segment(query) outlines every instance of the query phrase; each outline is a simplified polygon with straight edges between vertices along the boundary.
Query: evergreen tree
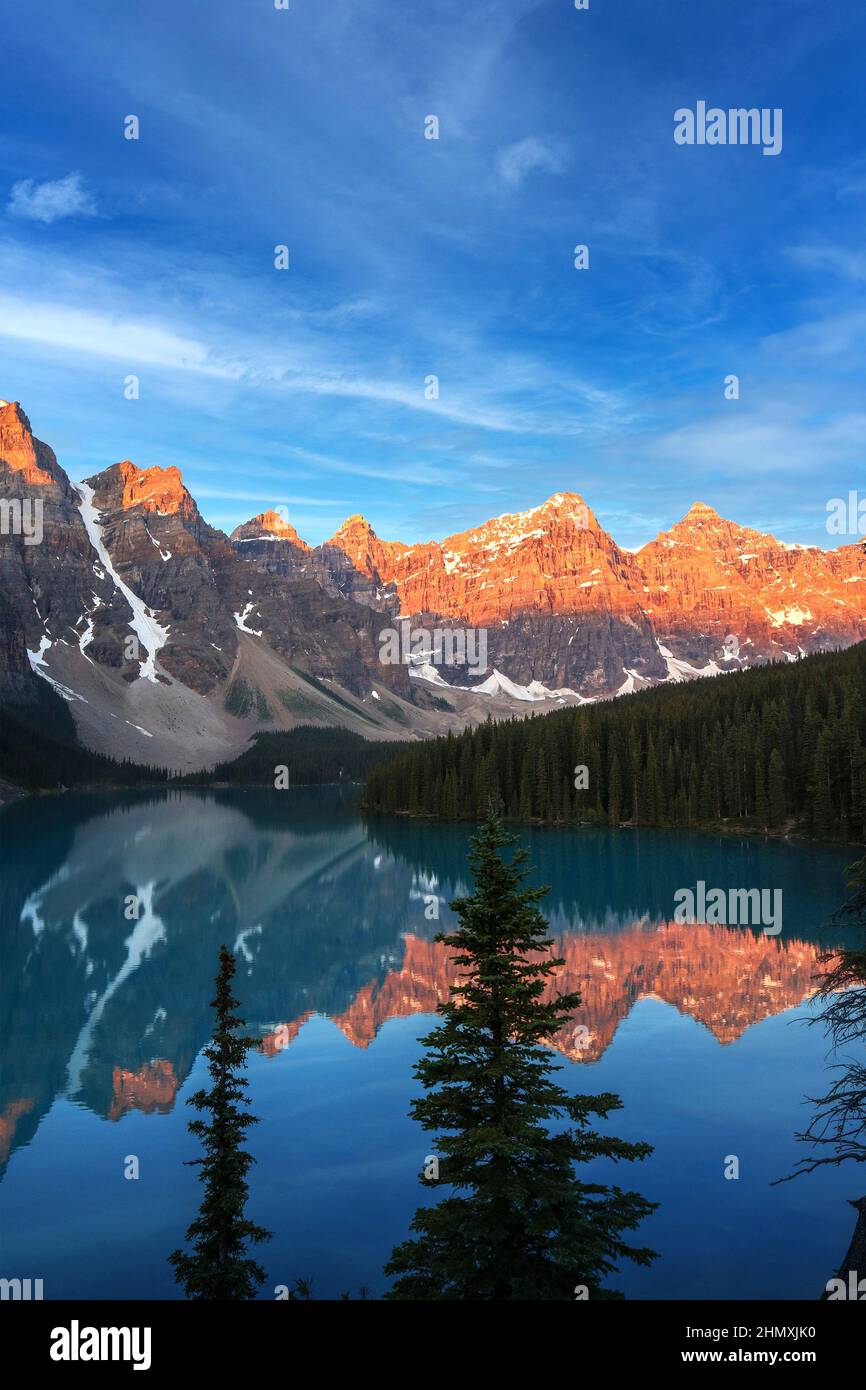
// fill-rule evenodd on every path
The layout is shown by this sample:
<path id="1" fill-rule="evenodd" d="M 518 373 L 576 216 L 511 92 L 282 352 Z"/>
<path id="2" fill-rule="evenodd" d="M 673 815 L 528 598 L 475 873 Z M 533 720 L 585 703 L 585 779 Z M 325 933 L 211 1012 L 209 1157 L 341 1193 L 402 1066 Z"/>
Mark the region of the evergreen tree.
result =
<path id="1" fill-rule="evenodd" d="M 249 1083 L 237 1073 L 244 1066 L 246 1051 L 256 1041 L 239 1033 L 245 1022 L 234 1012 L 239 1002 L 232 996 L 232 979 L 237 968 L 233 954 L 224 945 L 220 949 L 215 998 L 211 1002 L 216 1014 L 216 1029 L 211 1043 L 205 1050 L 212 1083 L 211 1090 L 198 1090 L 187 1102 L 198 1110 L 210 1111 L 211 1120 L 197 1119 L 189 1122 L 189 1131 L 201 1138 L 206 1156 L 190 1162 L 200 1166 L 204 1193 L 199 1214 L 186 1231 L 193 1248 L 191 1255 L 177 1249 L 169 1256 L 177 1281 L 183 1285 L 189 1300 L 248 1300 L 254 1297 L 257 1284 L 265 1278 L 265 1271 L 246 1254 L 246 1241 L 257 1243 L 268 1239 L 271 1233 L 246 1219 L 244 1210 L 248 1194 L 247 1173 L 255 1159 L 242 1148 L 244 1131 L 258 1119 L 239 1108 L 250 1101 L 242 1093 Z"/>
<path id="2" fill-rule="evenodd" d="M 801 662 L 758 667 L 719 681 L 703 681 L 643 691 L 620 699 L 477 728 L 446 739 L 423 741 L 391 755 L 392 762 L 372 769 L 364 791 L 366 809 L 473 818 L 484 813 L 490 793 L 500 797 L 508 815 L 523 820 L 571 820 L 615 825 L 624 820 L 639 824 L 707 825 L 726 821 L 764 828 L 784 826 L 846 841 L 866 839 L 866 642 L 842 652 L 814 655 Z M 589 769 L 589 789 L 573 788 L 573 768 L 584 763 Z M 445 782 L 452 775 L 456 785 L 446 796 Z"/>
<path id="3" fill-rule="evenodd" d="M 762 764 L 758 760 L 755 770 L 755 816 L 758 823 L 764 830 L 768 827 L 770 820 L 770 805 L 767 797 L 764 774 Z"/>
<path id="4" fill-rule="evenodd" d="M 413 1103 L 413 1114 L 425 1129 L 438 1133 L 439 1179 L 455 1190 L 435 1207 L 418 1209 L 411 1226 L 417 1236 L 396 1247 L 385 1272 L 397 1280 L 388 1298 L 430 1300 L 573 1299 L 580 1285 L 594 1298 L 618 1297 L 603 1284 L 623 1258 L 647 1265 L 654 1252 L 626 1245 L 623 1236 L 655 1208 L 638 1194 L 578 1178 L 573 1167 L 598 1158 L 632 1161 L 651 1153 L 650 1145 L 603 1137 L 591 1128 L 591 1117 L 605 1117 L 622 1104 L 614 1094 L 572 1097 L 551 1078 L 560 1069 L 544 1041 L 553 1037 L 580 1003 L 577 993 L 549 997 L 549 979 L 564 962 L 552 956 L 546 921 L 536 906 L 547 890 L 525 886 L 527 854 L 520 849 L 507 861 L 499 852 L 515 843 L 491 810 L 470 851 L 476 891 L 452 904 L 460 921 L 456 931 L 437 938 L 456 951 L 455 962 L 462 972 L 449 1001 L 439 1007 L 444 1020 L 426 1039 L 426 1052 L 415 1071 L 428 1094 Z M 548 1125 L 563 1116 L 571 1125 L 554 1133 Z"/>
<path id="5" fill-rule="evenodd" d="M 824 1096 L 810 1098 L 816 1109 L 809 1128 L 796 1137 L 814 1148 L 814 1155 L 801 1159 L 791 1176 L 851 1160 L 866 1163 L 866 860 L 865 856 L 849 869 L 851 897 L 837 915 L 838 920 L 849 920 L 859 933 L 847 946 L 822 954 L 821 961 L 825 968 L 818 995 L 825 1007 L 809 1021 L 823 1025 L 836 1055 L 841 1047 L 849 1048 L 844 1060 L 835 1064 L 836 1078 Z"/>
<path id="6" fill-rule="evenodd" d="M 812 790 L 813 802 L 812 816 L 815 829 L 822 835 L 829 833 L 833 822 L 833 806 L 829 757 L 829 730 L 825 727 L 821 732 L 817 741 L 814 765 Z"/>
<path id="7" fill-rule="evenodd" d="M 779 827 L 784 823 L 786 812 L 786 797 L 784 763 L 780 749 L 777 745 L 772 751 L 770 757 L 767 784 L 770 824 L 774 827 Z"/>
<path id="8" fill-rule="evenodd" d="M 622 784 L 619 761 L 615 747 L 610 763 L 608 793 L 608 819 L 611 826 L 619 825 L 621 804 Z"/>
<path id="9" fill-rule="evenodd" d="M 844 1060 L 832 1064 L 835 1077 L 823 1097 L 809 1097 L 815 1108 L 810 1125 L 796 1137 L 811 1147 L 812 1153 L 798 1162 L 784 1181 L 829 1165 L 837 1166 L 849 1161 L 866 1165 L 866 856 L 851 867 L 849 885 L 853 895 L 836 916 L 860 929 L 858 935 L 840 950 L 826 952 L 821 958 L 825 968 L 819 993 L 825 1007 L 809 1021 L 823 1024 L 836 1056 L 842 1047 L 847 1048 Z M 866 1255 L 866 1195 L 850 1202 L 859 1214 L 851 1244 L 837 1275 L 846 1285 L 851 1274 L 861 1279 Z"/>

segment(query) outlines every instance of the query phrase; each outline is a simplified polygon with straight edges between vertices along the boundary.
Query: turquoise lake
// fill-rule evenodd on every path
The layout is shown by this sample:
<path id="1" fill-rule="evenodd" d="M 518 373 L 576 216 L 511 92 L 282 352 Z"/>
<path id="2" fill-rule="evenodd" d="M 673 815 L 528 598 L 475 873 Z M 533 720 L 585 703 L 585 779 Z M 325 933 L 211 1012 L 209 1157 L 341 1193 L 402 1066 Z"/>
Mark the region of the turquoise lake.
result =
<path id="1" fill-rule="evenodd" d="M 468 828 L 361 817 L 351 788 L 272 792 L 195 792 L 51 796 L 19 802 L 0 813 L 2 994 L 0 1104 L 0 1276 L 43 1278 L 45 1298 L 174 1298 L 178 1293 L 166 1257 L 181 1241 L 200 1200 L 186 1098 L 207 1079 L 200 1051 L 207 1041 L 217 952 L 223 941 L 238 955 L 237 989 L 250 1032 L 263 1040 L 248 1066 L 253 1113 L 250 1217 L 275 1233 L 256 1254 L 268 1271 L 263 1298 L 299 1276 L 312 1278 L 314 1298 L 331 1298 L 365 1284 L 374 1298 L 387 1288 L 381 1268 L 427 1195 L 417 1176 L 433 1140 L 408 1117 L 421 1038 L 454 976 L 447 954 L 433 937 L 454 920 L 446 903 L 465 889 Z M 564 965 L 559 985 L 584 996 L 573 1022 L 553 1041 L 570 1091 L 615 1091 L 624 1101 L 608 1130 L 656 1146 L 642 1165 L 596 1165 L 597 1176 L 638 1190 L 661 1205 L 636 1238 L 660 1252 L 652 1268 L 624 1268 L 611 1283 L 632 1298 L 816 1299 L 846 1250 L 863 1179 L 848 1166 L 773 1187 L 802 1153 L 793 1135 L 809 1121 L 804 1099 L 827 1085 L 826 1043 L 820 1028 L 807 1026 L 817 953 L 841 939 L 827 921 L 842 901 L 850 849 L 675 832 L 537 829 L 522 834 L 531 849 L 534 882 L 551 885 L 544 909 Z M 711 886 L 782 889 L 782 933 L 673 922 L 675 891 L 702 880 Z M 729 1155 L 739 1158 L 739 1179 L 724 1178 Z M 142 903 L 137 921 L 124 916 L 132 894 Z M 138 1179 L 123 1176 L 130 1155 L 138 1158 Z"/>

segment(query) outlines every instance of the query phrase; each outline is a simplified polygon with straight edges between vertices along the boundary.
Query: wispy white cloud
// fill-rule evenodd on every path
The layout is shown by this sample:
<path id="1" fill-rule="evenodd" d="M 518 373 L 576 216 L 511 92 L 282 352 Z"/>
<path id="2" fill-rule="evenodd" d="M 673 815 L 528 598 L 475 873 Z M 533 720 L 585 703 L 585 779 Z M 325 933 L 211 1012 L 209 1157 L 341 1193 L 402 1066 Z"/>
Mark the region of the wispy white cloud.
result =
<path id="1" fill-rule="evenodd" d="M 67 305 L 35 301 L 22 296 L 0 293 L 0 335 L 17 340 L 33 342 L 50 347 L 122 360 L 133 366 L 137 363 L 179 370 L 196 371 L 223 377 L 237 377 L 241 370 L 215 361 L 201 342 L 187 338 L 153 320 L 135 319 Z"/>
<path id="2" fill-rule="evenodd" d="M 807 359 L 814 362 L 819 359 L 844 359 L 848 367 L 863 360 L 864 342 L 866 338 L 866 308 L 830 310 L 822 316 L 806 320 L 790 328 L 763 338 L 761 345 L 774 360 L 783 355 L 795 360 Z"/>
<path id="3" fill-rule="evenodd" d="M 86 477 L 95 455 L 177 462 L 217 489 L 268 487 L 261 462 L 274 469 L 273 492 L 351 494 L 350 507 L 392 517 L 397 535 L 420 508 L 454 507 L 454 525 L 484 517 L 493 488 L 497 510 L 528 506 L 568 484 L 585 493 L 598 513 L 640 495 L 631 532 L 702 494 L 721 506 L 736 488 L 746 518 L 756 497 L 794 508 L 790 478 L 832 472 L 839 492 L 854 467 L 849 434 L 861 412 L 866 335 L 860 229 L 866 162 L 838 137 L 837 93 L 856 80 L 856 49 L 839 14 L 826 57 L 835 78 L 783 161 L 723 160 L 735 183 L 719 178 L 719 158 L 683 158 L 671 139 L 671 116 L 695 51 L 708 54 L 706 80 L 723 92 L 735 67 L 741 81 L 764 82 L 759 55 L 743 66 L 744 34 L 769 34 L 773 5 L 756 0 L 745 26 L 716 34 L 700 6 L 690 6 L 687 24 L 621 25 L 616 42 L 567 8 L 553 24 L 542 0 L 431 0 L 424 8 L 362 0 L 280 16 L 258 5 L 240 30 L 233 0 L 211 0 L 205 46 L 196 9 L 158 0 L 137 10 L 134 45 L 116 25 L 83 20 L 78 6 L 54 6 L 51 49 L 28 72 L 34 105 L 65 111 L 64 121 L 8 132 L 9 184 L 23 174 L 1 236 L 0 338 L 7 362 L 0 388 L 43 416 L 43 436 L 68 449 Z M 789 102 L 814 96 L 814 28 L 809 0 L 797 0 L 780 49 Z M 9 52 L 35 51 L 40 10 L 25 6 L 7 23 Z M 104 128 L 105 111 L 135 111 L 147 93 L 143 145 L 124 148 L 120 125 Z M 716 418 L 723 370 L 741 373 L 744 400 Z M 578 240 L 592 245 L 592 273 L 574 274 L 569 251 Z M 272 272 L 272 246 L 291 245 L 292 273 Z M 141 401 L 123 399 L 123 375 L 141 372 Z M 441 140 L 423 140 L 425 114 L 440 116 Z M 424 399 L 425 374 L 440 375 L 440 400 Z M 246 497 L 213 504 L 239 519 Z"/>
<path id="4" fill-rule="evenodd" d="M 508 145 L 500 150 L 497 157 L 497 167 L 501 178 L 506 185 L 513 188 L 519 187 L 527 176 L 534 171 L 541 170 L 550 173 L 557 173 L 562 170 L 565 160 L 564 154 L 560 146 L 533 136 Z"/>
<path id="5" fill-rule="evenodd" d="M 97 209 L 94 199 L 84 185 L 80 173 L 74 172 L 62 178 L 38 183 L 30 178 L 13 184 L 7 210 L 10 215 L 22 219 L 51 224 L 62 219 L 72 217 L 92 217 L 97 215 Z"/>
<path id="6" fill-rule="evenodd" d="M 407 463 L 389 467 L 347 460 L 297 446 L 284 445 L 277 446 L 276 453 L 330 472 L 393 482 L 396 475 L 401 482 L 412 485 L 427 486 L 446 485 L 454 480 L 447 471 L 426 463 Z"/>
<path id="7" fill-rule="evenodd" d="M 79 355 L 86 354 L 121 361 L 130 373 L 145 365 L 171 374 L 192 373 L 238 386 L 400 408 L 425 415 L 432 426 L 460 424 L 503 434 L 575 436 L 610 427 L 625 409 L 624 399 L 583 380 L 545 371 L 541 363 L 514 353 L 486 358 L 478 350 L 461 362 L 455 360 L 438 399 L 426 399 L 424 375 L 395 374 L 386 360 L 381 374 L 372 375 L 357 367 L 334 364 L 335 343 L 312 334 L 279 342 L 266 327 L 258 337 L 249 330 L 229 330 L 218 322 L 196 321 L 197 336 L 188 336 L 184 327 L 125 311 L 30 299 L 26 294 L 0 294 L 0 336 Z"/>
<path id="8" fill-rule="evenodd" d="M 829 272 L 857 282 L 866 282 L 866 253 L 862 248 L 852 249 L 825 243 L 806 244 L 788 248 L 788 256 L 799 265 L 818 273 Z"/>
<path id="9" fill-rule="evenodd" d="M 194 484 L 194 491 L 196 498 L 258 502 L 273 494 L 274 489 L 263 488 L 257 491 L 214 488 L 209 485 Z M 278 505 L 295 506 L 324 507 L 336 505 L 351 505 L 345 499 L 330 497 L 325 498 L 308 496 L 287 495 L 281 492 Z M 277 505 L 271 502 L 271 506 Z"/>
<path id="10" fill-rule="evenodd" d="M 772 472 L 785 476 L 814 478 L 831 465 L 849 465 L 862 457 L 862 442 L 866 435 L 866 413 L 854 411 L 839 415 L 831 421 L 796 413 L 789 404 L 780 402 L 761 411 L 726 419 L 719 417 L 694 423 L 663 434 L 652 443 L 650 454 L 667 462 L 689 467 L 697 478 L 751 476 L 758 468 L 762 475 Z"/>

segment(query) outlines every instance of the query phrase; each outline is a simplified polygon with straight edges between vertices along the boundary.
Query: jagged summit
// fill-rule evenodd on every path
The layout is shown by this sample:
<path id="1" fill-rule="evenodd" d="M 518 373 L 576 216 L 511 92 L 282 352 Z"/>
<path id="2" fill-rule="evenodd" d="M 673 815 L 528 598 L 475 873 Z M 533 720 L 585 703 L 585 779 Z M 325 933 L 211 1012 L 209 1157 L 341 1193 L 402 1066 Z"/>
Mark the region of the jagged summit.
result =
<path id="1" fill-rule="evenodd" d="M 520 512 L 507 512 L 465 532 L 446 538 L 442 545 L 448 545 L 460 536 L 470 535 L 493 528 L 503 531 L 511 530 L 518 533 L 532 527 L 555 525 L 570 521 L 584 528 L 598 524 L 587 503 L 580 494 L 573 492 L 557 492 L 538 505 Z"/>
<path id="2" fill-rule="evenodd" d="M 340 526 L 335 533 L 335 537 L 350 531 L 358 530 L 362 529 L 371 534 L 376 534 L 370 522 L 360 513 L 355 513 L 348 517 Z"/>
<path id="3" fill-rule="evenodd" d="M 342 522 L 333 535 L 323 544 L 343 550 L 346 554 L 351 556 L 354 551 L 369 545 L 379 543 L 379 538 L 372 525 L 361 513 L 355 513 Z"/>
<path id="4" fill-rule="evenodd" d="M 18 401 L 0 401 L 0 459 L 12 472 L 22 474 L 26 485 L 49 486 L 59 483 L 64 477 L 51 448 L 33 437 L 30 421 Z"/>
<path id="5" fill-rule="evenodd" d="M 361 513 L 356 513 L 346 519 L 330 539 L 324 543 L 323 551 L 336 550 L 342 552 L 358 572 L 366 576 L 376 584 L 387 583 L 400 556 L 408 552 L 409 547 L 401 542 L 390 542 L 381 540 L 368 520 Z"/>
<path id="6" fill-rule="evenodd" d="M 660 545 L 686 544 L 721 556 L 726 550 L 731 552 L 785 548 L 775 537 L 724 517 L 713 507 L 698 500 L 691 506 L 686 514 L 668 530 L 659 532 L 656 538 L 636 552 L 639 557 L 651 553 L 653 547 Z"/>
<path id="7" fill-rule="evenodd" d="M 309 551 L 310 547 L 299 535 L 297 531 L 282 514 L 274 509 L 267 509 L 234 529 L 229 539 L 234 543 L 247 543 L 255 541 L 285 541 L 302 550 Z"/>
<path id="8" fill-rule="evenodd" d="M 689 519 L 698 520 L 707 519 L 722 520 L 721 516 L 714 507 L 701 501 L 695 501 L 688 510 L 684 519 Z"/>
<path id="9" fill-rule="evenodd" d="M 604 608 L 636 605 L 624 577 L 631 564 L 600 525 L 581 495 L 560 491 L 533 508 L 505 514 L 441 540 L 410 545 L 380 541 L 363 518 L 351 518 L 330 542 L 347 554 L 357 569 L 395 588 L 403 613 L 442 613 L 478 624 L 509 621 L 516 612 L 582 612 L 600 597 Z"/>
<path id="10" fill-rule="evenodd" d="M 164 515 L 180 514 L 188 518 L 198 514 L 196 504 L 183 482 L 182 474 L 176 466 L 161 467 L 157 465 L 143 469 L 127 459 L 115 464 L 85 480 L 94 490 L 97 507 L 126 510 L 138 507 Z"/>
<path id="11" fill-rule="evenodd" d="M 537 707 L 537 700 L 593 699 L 841 646 L 866 639 L 866 558 L 860 545 L 792 547 L 723 517 L 705 502 L 695 502 L 680 521 L 636 553 L 620 548 L 576 491 L 558 491 L 534 507 L 507 513 L 441 540 L 412 544 L 382 540 L 362 513 L 351 514 L 327 543 L 310 548 L 279 508 L 263 510 L 228 536 L 204 522 L 176 466 L 141 468 L 124 458 L 74 488 L 48 446 L 36 440 L 17 401 L 0 406 L 0 496 L 12 503 L 31 494 L 44 504 L 44 545 L 13 537 L 0 548 L 0 582 L 11 618 L 0 638 L 0 664 L 23 689 L 37 679 L 54 683 L 97 748 L 125 750 L 133 739 L 137 757 L 204 761 L 244 734 L 244 720 L 308 719 L 312 695 L 291 688 L 295 667 L 336 683 L 366 705 L 361 732 L 384 719 L 389 734 L 463 727 L 493 708 L 494 716 Z M 436 670 L 419 680 L 381 660 L 379 633 L 399 614 L 426 628 L 443 625 L 485 632 L 487 666 L 480 682 Z M 383 685 L 405 702 L 398 714 L 387 713 Z M 130 631 L 143 643 L 148 662 L 127 653 Z"/>
<path id="12" fill-rule="evenodd" d="M 556 524 L 563 519 L 570 520 L 580 526 L 597 526 L 597 521 L 584 499 L 576 492 L 558 492 L 536 506 L 520 512 L 506 512 L 466 531 L 453 534 L 442 541 L 430 541 L 411 546 L 407 543 L 382 541 L 371 524 L 363 514 L 355 513 L 348 517 L 325 544 L 335 546 L 348 552 L 351 546 L 372 541 L 398 554 L 440 546 L 444 548 L 452 547 L 461 539 L 495 531 L 518 535 L 531 523 L 536 527 Z"/>
<path id="13" fill-rule="evenodd" d="M 530 515 L 545 511 L 555 510 L 568 513 L 579 513 L 588 509 L 588 505 L 581 494 L 571 491 L 561 491 L 553 494 L 539 505 L 520 515 Z"/>
<path id="14" fill-rule="evenodd" d="M 719 531 L 727 528 L 734 532 L 741 529 L 738 524 L 722 516 L 715 507 L 701 501 L 695 501 L 684 515 L 667 530 L 660 531 L 655 540 L 663 540 L 668 537 L 700 537 L 702 532 L 706 534 L 700 543 L 707 542 L 713 545 Z"/>

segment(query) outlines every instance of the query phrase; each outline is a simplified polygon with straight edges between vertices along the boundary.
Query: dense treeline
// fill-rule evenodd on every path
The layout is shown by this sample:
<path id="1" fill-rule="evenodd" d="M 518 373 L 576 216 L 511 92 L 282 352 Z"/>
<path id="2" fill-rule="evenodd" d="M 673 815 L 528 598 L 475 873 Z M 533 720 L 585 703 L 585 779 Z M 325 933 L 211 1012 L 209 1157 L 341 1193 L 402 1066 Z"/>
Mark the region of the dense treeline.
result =
<path id="1" fill-rule="evenodd" d="M 235 759 L 218 765 L 214 769 L 176 779 L 188 785 L 215 784 L 219 783 L 274 787 L 278 767 L 287 767 L 289 785 L 361 781 L 375 764 L 394 756 L 406 744 L 369 741 L 352 731 L 336 727 L 299 726 L 289 731 L 256 733 L 250 746 Z"/>
<path id="2" fill-rule="evenodd" d="M 415 745 L 369 775 L 364 794 L 365 809 L 453 819 L 481 818 L 492 797 L 508 818 L 529 821 L 705 827 L 727 824 L 757 829 L 795 828 L 818 837 L 861 841 L 866 833 L 866 643 L 847 650 L 672 687 L 656 688 L 604 703 L 495 724 Z"/>
<path id="3" fill-rule="evenodd" d="M 43 691 L 40 684 L 35 695 L 27 704 L 5 699 L 0 717 L 0 779 L 28 791 L 80 787 L 132 787 L 165 783 L 172 774 L 166 769 L 140 765 L 129 759 L 119 761 L 87 749 L 79 740 L 73 718 L 66 702 L 46 685 Z"/>
<path id="4" fill-rule="evenodd" d="M 184 774 L 175 769 L 138 764 L 130 759 L 117 760 L 91 751 L 80 742 L 68 704 L 46 685 L 28 703 L 5 701 L 0 719 L 0 780 L 26 791 L 224 784 L 273 787 L 276 767 L 287 766 L 289 785 L 362 781 L 372 766 L 390 757 L 406 744 L 368 741 L 355 732 L 336 727 L 299 726 L 294 730 L 255 734 L 249 747 L 236 758 L 199 773 Z"/>

